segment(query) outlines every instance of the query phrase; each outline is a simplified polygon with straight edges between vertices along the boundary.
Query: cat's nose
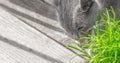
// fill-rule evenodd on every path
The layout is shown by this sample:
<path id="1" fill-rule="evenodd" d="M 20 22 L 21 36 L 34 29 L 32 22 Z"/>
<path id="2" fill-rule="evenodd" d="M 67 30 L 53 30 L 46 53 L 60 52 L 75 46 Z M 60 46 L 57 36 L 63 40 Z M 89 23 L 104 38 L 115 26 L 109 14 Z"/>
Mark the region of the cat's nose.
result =
<path id="1" fill-rule="evenodd" d="M 82 25 L 78 27 L 77 30 L 77 36 L 82 37 L 84 34 L 85 33 L 84 28 L 86 26 Z"/>
<path id="2" fill-rule="evenodd" d="M 79 31 L 83 31 L 85 27 L 85 24 L 80 24 L 77 28 L 78 33 Z"/>
<path id="3" fill-rule="evenodd" d="M 81 30 L 85 27 L 81 26 L 76 29 L 79 31 Z"/>

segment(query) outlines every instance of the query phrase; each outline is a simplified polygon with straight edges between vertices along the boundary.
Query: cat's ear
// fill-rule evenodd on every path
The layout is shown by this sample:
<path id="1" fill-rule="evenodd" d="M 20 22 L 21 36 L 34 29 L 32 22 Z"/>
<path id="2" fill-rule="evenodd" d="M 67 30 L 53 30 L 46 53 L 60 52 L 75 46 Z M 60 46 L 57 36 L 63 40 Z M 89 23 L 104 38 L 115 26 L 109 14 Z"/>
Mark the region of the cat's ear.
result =
<path id="1" fill-rule="evenodd" d="M 59 6 L 60 2 L 60 0 L 42 0 L 40 1 L 47 5 L 54 7 L 55 7 Z"/>
<path id="2" fill-rule="evenodd" d="M 84 11 L 88 11 L 91 7 L 93 3 L 93 0 L 80 0 L 80 5 L 82 10 Z"/>

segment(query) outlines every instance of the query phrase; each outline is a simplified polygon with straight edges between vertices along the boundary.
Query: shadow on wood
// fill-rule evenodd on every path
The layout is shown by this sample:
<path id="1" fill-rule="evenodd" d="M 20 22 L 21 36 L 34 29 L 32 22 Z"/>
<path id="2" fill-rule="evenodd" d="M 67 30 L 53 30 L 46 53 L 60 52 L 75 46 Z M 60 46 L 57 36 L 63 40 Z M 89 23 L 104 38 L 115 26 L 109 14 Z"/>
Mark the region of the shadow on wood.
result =
<path id="1" fill-rule="evenodd" d="M 55 63 L 64 63 L 62 61 L 58 60 L 44 54 L 32 49 L 20 44 L 15 41 L 8 39 L 2 36 L 0 36 L 0 41 L 2 41 L 6 43 L 16 47 L 23 50 L 38 56 L 48 61 Z"/>
<path id="2" fill-rule="evenodd" d="M 64 33 L 64 31 L 63 30 L 59 28 L 49 24 L 42 21 L 40 21 L 40 20 L 30 16 L 18 11 L 7 6 L 2 4 L 0 4 L 0 6 L 2 6 L 4 8 L 9 12 L 13 14 L 15 14 L 25 18 L 29 20 L 44 26 L 47 27 L 48 27 L 48 28 L 61 33 L 61 32 Z"/>
<path id="3" fill-rule="evenodd" d="M 56 10 L 55 9 L 45 5 L 46 4 L 41 3 L 41 1 L 39 0 L 9 0 L 10 2 L 14 4 L 22 7 L 37 13 L 44 16 L 52 19 L 57 20 L 56 13 L 55 14 Z"/>

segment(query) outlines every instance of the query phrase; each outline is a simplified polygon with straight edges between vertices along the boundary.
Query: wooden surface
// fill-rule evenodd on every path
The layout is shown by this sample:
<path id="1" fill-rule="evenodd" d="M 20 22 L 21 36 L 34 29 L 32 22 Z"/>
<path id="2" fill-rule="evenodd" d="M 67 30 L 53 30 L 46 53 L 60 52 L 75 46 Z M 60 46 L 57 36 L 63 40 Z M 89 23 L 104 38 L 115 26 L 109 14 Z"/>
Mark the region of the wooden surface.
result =
<path id="1" fill-rule="evenodd" d="M 59 24 L 59 22 L 55 20 L 57 20 L 55 12 L 55 9 L 50 8 L 39 2 L 39 0 L 0 0 L 0 63 L 78 63 L 82 61 L 83 60 L 79 57 L 72 58 L 71 54 L 75 54 L 74 51 L 69 50 L 71 49 L 66 48 L 66 45 L 70 43 L 74 43 L 74 40 L 71 39 L 66 36 L 64 31 Z"/>

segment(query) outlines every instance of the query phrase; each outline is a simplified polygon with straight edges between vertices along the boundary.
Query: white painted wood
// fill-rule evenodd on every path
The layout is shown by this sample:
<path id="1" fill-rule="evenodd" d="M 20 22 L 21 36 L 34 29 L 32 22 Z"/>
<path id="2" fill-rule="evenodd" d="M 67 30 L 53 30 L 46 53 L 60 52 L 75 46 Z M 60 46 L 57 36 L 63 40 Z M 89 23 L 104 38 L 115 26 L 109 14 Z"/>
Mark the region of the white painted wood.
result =
<path id="1" fill-rule="evenodd" d="M 15 47 L 11 45 L 10 45 L 4 41 L 6 41 L 6 40 L 0 38 L 0 63 L 55 63 L 55 61 L 50 61 L 43 58 L 35 55 L 26 51 L 23 50 Z M 8 40 L 8 42 L 9 42 L 9 41 Z"/>

